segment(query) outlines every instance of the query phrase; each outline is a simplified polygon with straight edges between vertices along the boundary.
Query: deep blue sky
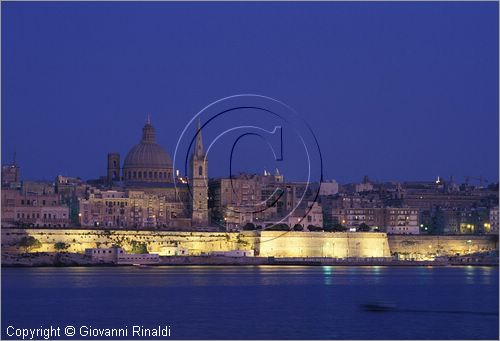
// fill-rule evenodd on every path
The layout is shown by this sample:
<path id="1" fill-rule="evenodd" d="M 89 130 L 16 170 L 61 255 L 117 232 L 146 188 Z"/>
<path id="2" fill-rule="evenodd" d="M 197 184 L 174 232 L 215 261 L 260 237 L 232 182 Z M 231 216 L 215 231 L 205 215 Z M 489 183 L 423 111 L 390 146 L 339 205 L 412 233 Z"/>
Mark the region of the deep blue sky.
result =
<path id="1" fill-rule="evenodd" d="M 498 3 L 180 3 L 3 3 L 2 9 L 2 163 L 10 162 L 15 149 L 24 178 L 51 179 L 60 174 L 92 178 L 105 174 L 107 151 L 119 151 L 124 157 L 129 148 L 138 141 L 147 113 L 151 113 L 160 143 L 172 154 L 179 134 L 191 117 L 207 104 L 219 98 L 239 93 L 256 93 L 280 99 L 293 107 L 309 122 L 322 148 L 325 177 L 343 182 L 360 180 L 364 174 L 378 180 L 432 179 L 437 176 L 483 176 L 490 180 L 498 180 L 499 151 L 498 146 Z M 240 169 L 260 170 L 266 162 L 257 148 L 247 148 L 244 158 L 238 160 Z M 226 164 L 210 162 L 210 176 L 228 175 Z M 293 167 L 284 170 L 290 179 L 302 177 Z"/>

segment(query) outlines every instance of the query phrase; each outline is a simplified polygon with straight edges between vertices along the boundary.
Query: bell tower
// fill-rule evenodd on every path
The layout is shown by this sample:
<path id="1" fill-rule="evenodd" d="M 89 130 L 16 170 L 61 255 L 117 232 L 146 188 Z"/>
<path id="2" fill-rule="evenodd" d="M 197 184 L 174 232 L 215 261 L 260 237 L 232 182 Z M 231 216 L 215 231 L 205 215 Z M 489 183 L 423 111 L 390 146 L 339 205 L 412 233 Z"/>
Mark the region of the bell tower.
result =
<path id="1" fill-rule="evenodd" d="M 203 145 L 201 127 L 201 123 L 199 120 L 196 135 L 196 139 L 193 153 L 191 159 L 191 176 L 190 183 L 192 194 L 192 226 L 208 226 L 208 161 L 205 154 Z"/>
<path id="2" fill-rule="evenodd" d="M 107 180 L 109 184 L 111 184 L 115 181 L 120 181 L 120 155 L 117 153 L 108 153 L 107 160 Z"/>

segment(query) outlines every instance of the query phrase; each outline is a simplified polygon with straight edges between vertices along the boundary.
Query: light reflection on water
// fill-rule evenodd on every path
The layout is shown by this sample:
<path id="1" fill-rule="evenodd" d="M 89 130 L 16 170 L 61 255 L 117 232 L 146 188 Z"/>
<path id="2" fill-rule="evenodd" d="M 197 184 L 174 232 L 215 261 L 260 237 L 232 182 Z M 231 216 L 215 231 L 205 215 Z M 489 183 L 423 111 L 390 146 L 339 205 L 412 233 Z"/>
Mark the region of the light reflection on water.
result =
<path id="1" fill-rule="evenodd" d="M 29 269 L 31 280 L 36 282 L 38 287 L 51 287 L 56 282 L 77 288 L 86 288 L 99 287 L 108 282 L 119 273 L 120 281 L 114 285 L 125 286 L 131 286 L 136 285 L 139 278 L 143 286 L 181 286 L 186 284 L 200 286 L 213 284 L 222 285 L 299 285 L 308 283 L 330 285 L 363 284 L 377 285 L 385 283 L 396 276 L 400 278 L 411 277 L 423 285 L 432 283 L 439 277 L 443 280 L 439 267 L 416 267 L 412 268 L 379 266 L 327 266 L 313 267 L 291 266 L 195 266 L 159 266 L 142 268 L 130 267 L 85 267 L 63 268 L 37 268 Z M 442 268 L 446 275 L 445 279 L 455 279 L 460 276 L 465 284 L 472 285 L 480 283 L 485 284 L 491 284 L 497 268 L 487 267 L 462 266 L 464 267 Z M 16 269 L 12 269 L 13 273 L 8 274 L 14 278 L 17 276 Z"/>
<path id="2" fill-rule="evenodd" d="M 323 266 L 324 282 L 325 285 L 331 285 L 332 283 L 332 266 Z"/>
<path id="3" fill-rule="evenodd" d="M 177 338 L 260 338 L 268 339 L 329 338 L 357 339 L 374 338 L 498 338 L 498 318 L 439 314 L 394 313 L 376 314 L 360 310 L 360 305 L 375 302 L 395 304 L 400 309 L 443 310 L 498 311 L 498 267 L 447 267 L 327 266 L 310 267 L 298 266 L 163 266 L 141 268 L 133 267 L 8 268 L 2 269 L 2 324 L 23 323 L 38 325 L 43 322 L 93 318 L 92 324 L 128 323 L 137 318 L 136 312 L 140 311 L 145 324 L 159 323 L 167 318 L 177 329 Z M 219 328 L 208 331 L 198 326 L 220 326 L 223 321 L 225 333 Z M 423 319 L 427 321 L 423 324 L 414 322 Z M 251 334 L 241 334 L 249 329 Z"/>

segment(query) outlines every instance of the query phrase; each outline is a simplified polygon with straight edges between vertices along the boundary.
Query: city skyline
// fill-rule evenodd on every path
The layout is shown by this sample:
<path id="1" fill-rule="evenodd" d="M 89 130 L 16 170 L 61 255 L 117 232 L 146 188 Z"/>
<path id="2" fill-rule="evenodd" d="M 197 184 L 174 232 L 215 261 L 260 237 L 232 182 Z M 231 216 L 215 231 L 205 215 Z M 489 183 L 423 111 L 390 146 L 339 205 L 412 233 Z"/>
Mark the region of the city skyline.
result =
<path id="1" fill-rule="evenodd" d="M 341 183 L 360 181 L 365 174 L 376 180 L 390 181 L 446 179 L 453 175 L 459 183 L 466 176 L 483 177 L 491 182 L 498 182 L 498 71 L 498 31 L 493 29 L 499 18 L 489 3 L 441 5 L 411 4 L 365 4 L 355 11 L 343 4 L 290 5 L 285 8 L 270 3 L 262 7 L 252 4 L 197 4 L 198 11 L 190 11 L 190 4 L 96 4 L 38 4 L 7 3 L 2 10 L 3 85 L 2 164 L 10 163 L 15 150 L 23 178 L 52 180 L 58 174 L 91 179 L 104 175 L 107 151 L 116 151 L 123 155 L 136 141 L 146 115 L 150 113 L 158 132 L 158 141 L 172 156 L 177 139 L 190 118 L 208 103 L 228 95 L 251 92 L 271 96 L 290 104 L 307 121 L 316 135 L 324 156 L 324 179 L 334 179 Z M 267 167 L 254 152 L 247 160 L 240 160 L 240 169 L 260 173 Z M 226 166 L 212 161 L 209 177 L 227 177 Z M 289 179 L 299 180 L 300 176 L 293 168 L 281 170 Z M 252 152 L 251 146 L 242 146 L 244 152 Z M 279 26 L 273 19 L 276 14 L 281 18 Z"/>
<path id="2" fill-rule="evenodd" d="M 493 185 L 498 182 L 498 178 L 495 180 L 489 179 L 482 175 L 469 175 L 457 176 L 453 174 L 439 174 L 431 178 L 409 178 L 407 179 L 399 177 L 387 178 L 375 178 L 365 173 L 360 179 L 351 179 L 347 181 L 340 181 L 336 178 L 330 178 L 324 177 L 322 181 L 330 181 L 334 180 L 340 184 L 359 183 L 368 180 L 373 183 L 387 183 L 410 182 L 414 181 L 431 182 L 437 181 L 452 182 L 459 184 L 465 183 L 475 185 L 484 186 Z M 49 181 L 53 181 L 56 176 L 75 177 L 85 181 L 90 180 L 96 180 L 106 176 L 106 169 L 105 165 L 95 164 L 98 170 L 96 176 L 92 178 L 86 178 L 78 174 L 66 174 L 60 173 L 56 174 L 51 178 L 42 178 L 38 177 L 28 178 L 24 176 L 24 167 L 18 160 L 17 155 L 17 151 L 14 151 L 12 160 L 3 159 L 2 165 L 16 165 L 20 170 L 20 180 Z M 286 168 L 273 168 L 265 167 L 261 169 L 238 169 L 230 174 L 222 174 L 212 175 L 208 173 L 207 179 L 215 179 L 237 177 L 243 174 L 260 174 L 265 173 L 272 174 L 276 173 L 287 177 Z M 287 178 L 288 181 L 307 181 L 302 178 L 295 178 L 293 179 Z M 145 120 L 148 125 L 151 120 L 151 116 L 150 113 Z M 101 153 L 101 158 L 103 158 L 105 163 L 107 153 Z M 175 171 L 182 171 L 182 164 L 179 164 Z M 123 153 L 116 153 L 120 156 L 124 157 L 128 154 L 126 151 Z M 124 177 L 122 168 L 120 165 L 120 176 Z M 171 158 L 170 151 L 165 148 L 169 158 Z M 190 177 L 189 173 L 185 175 L 180 174 L 181 177 Z M 319 182 L 316 178 L 310 182 Z M 115 153 L 115 151 L 107 151 L 111 153 Z M 194 151 L 190 148 L 189 152 Z M 133 147 L 133 143 L 129 148 Z M 193 136 L 196 134 L 193 131 Z M 322 172 L 325 173 L 325 168 Z M 31 173 L 28 169 L 28 173 Z"/>
<path id="3" fill-rule="evenodd" d="M 98 339 L 263 340 L 493 340 L 499 338 L 499 13 L 499 1 L 167 1 L 28 1 L 0 0 L 2 78 L 1 205 L 2 339 Z"/>

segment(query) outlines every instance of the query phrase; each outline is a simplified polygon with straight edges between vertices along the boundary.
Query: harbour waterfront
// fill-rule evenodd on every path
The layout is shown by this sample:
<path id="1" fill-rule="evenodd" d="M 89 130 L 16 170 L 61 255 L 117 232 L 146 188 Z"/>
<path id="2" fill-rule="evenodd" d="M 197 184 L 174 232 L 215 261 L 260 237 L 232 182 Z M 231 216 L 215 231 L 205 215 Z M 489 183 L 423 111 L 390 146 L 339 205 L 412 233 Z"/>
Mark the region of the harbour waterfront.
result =
<path id="1" fill-rule="evenodd" d="M 151 329 L 169 326 L 172 339 L 431 339 L 497 339 L 499 335 L 498 324 L 498 267 L 461 266 L 449 267 L 397 267 L 367 266 L 359 267 L 337 266 L 308 267 L 300 266 L 184 266 L 168 267 L 144 267 L 2 268 L 2 338 L 11 338 L 6 333 L 6 327 L 24 328 L 57 327 L 75 326 L 77 332 L 83 326 L 96 329 L 117 328 L 131 328 L 136 325 Z M 392 308 L 388 311 L 374 312 L 362 309 L 365 304 L 377 304 Z"/>

